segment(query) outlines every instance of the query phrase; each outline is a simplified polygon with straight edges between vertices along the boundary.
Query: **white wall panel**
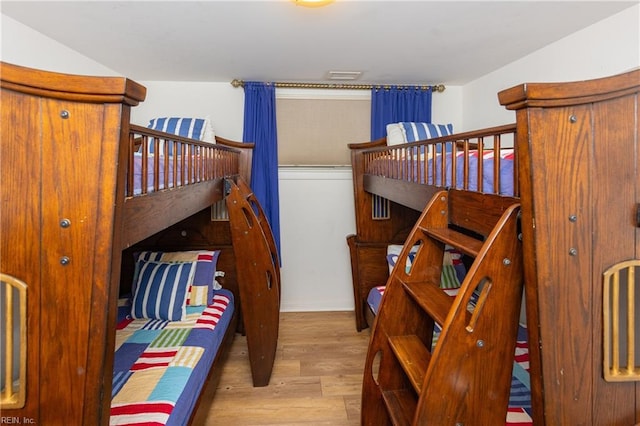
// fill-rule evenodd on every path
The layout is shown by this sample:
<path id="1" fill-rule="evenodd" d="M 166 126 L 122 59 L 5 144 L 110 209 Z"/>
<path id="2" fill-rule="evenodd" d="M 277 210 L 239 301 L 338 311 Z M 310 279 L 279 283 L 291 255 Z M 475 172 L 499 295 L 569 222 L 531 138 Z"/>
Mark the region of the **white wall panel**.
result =
<path id="1" fill-rule="evenodd" d="M 282 311 L 307 311 L 352 310 L 354 306 L 351 278 L 350 259 L 345 236 L 355 232 L 355 220 L 351 168 L 326 168 L 292 167 L 279 169 L 280 189 L 280 211 L 282 266 L 281 270 L 282 282 Z"/>

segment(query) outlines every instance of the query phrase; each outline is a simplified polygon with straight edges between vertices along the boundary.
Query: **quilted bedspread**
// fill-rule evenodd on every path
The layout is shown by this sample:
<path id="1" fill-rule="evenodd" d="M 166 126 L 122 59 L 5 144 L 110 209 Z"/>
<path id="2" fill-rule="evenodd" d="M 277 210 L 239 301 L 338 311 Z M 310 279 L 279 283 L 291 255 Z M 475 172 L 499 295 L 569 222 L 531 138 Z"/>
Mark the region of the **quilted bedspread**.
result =
<path id="1" fill-rule="evenodd" d="M 187 306 L 187 320 L 181 321 L 147 320 L 132 320 L 129 315 L 131 307 L 128 299 L 121 300 L 116 336 L 110 425 L 182 425 L 188 422 L 191 414 L 229 324 L 234 310 L 232 293 L 223 289 L 215 291 L 213 303 L 208 306 Z"/>

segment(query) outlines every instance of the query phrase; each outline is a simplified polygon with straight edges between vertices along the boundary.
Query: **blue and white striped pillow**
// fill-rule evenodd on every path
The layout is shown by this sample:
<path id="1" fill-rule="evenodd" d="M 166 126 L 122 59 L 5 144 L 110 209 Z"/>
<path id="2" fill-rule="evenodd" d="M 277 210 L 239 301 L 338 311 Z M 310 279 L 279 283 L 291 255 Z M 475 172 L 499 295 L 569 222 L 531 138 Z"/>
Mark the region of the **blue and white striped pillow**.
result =
<path id="1" fill-rule="evenodd" d="M 401 122 L 400 124 L 404 132 L 404 136 L 405 142 L 413 142 L 450 135 L 453 134 L 453 124 L 438 124 L 419 122 Z"/>
<path id="2" fill-rule="evenodd" d="M 131 317 L 135 319 L 156 319 L 174 321 L 182 321 L 186 315 L 186 301 L 189 282 L 193 280 L 193 274 L 195 270 L 195 263 L 152 262 L 146 261 L 138 261 L 138 272 L 132 303 Z"/>
<path id="3" fill-rule="evenodd" d="M 214 142 L 211 140 L 213 133 L 209 119 L 195 118 L 169 117 L 163 117 L 161 118 L 155 118 L 151 119 L 147 127 L 151 129 L 193 139 Z M 153 153 L 154 148 L 153 143 L 149 143 L 149 153 Z M 161 152 L 163 149 L 163 141 L 160 141 L 159 146 Z M 169 155 L 173 155 L 171 144 L 169 150 Z"/>
<path id="4" fill-rule="evenodd" d="M 189 292 L 186 304 L 188 306 L 206 306 L 212 301 L 214 288 L 218 284 L 215 280 L 215 275 L 218 258 L 220 254 L 220 250 L 195 250 L 193 251 L 163 252 L 142 251 L 138 253 L 134 253 L 134 259 L 136 262 L 136 268 L 134 271 L 134 281 L 138 277 L 141 261 L 176 263 L 181 262 L 196 262 L 195 270 L 193 276 L 193 280 L 188 283 Z"/>
<path id="5" fill-rule="evenodd" d="M 399 122 L 387 125 L 387 141 L 388 145 L 393 145 L 397 144 L 415 142 L 449 135 L 453 134 L 453 124 L 437 124 L 422 122 Z M 446 152 L 451 151 L 451 145 L 447 143 Z M 440 153 L 440 146 L 438 146 L 435 151 Z"/>
<path id="6" fill-rule="evenodd" d="M 150 120 L 148 127 L 152 129 L 199 140 L 201 140 L 204 133 L 205 125 L 205 120 L 198 118 L 162 117 L 164 118 L 155 118 Z"/>

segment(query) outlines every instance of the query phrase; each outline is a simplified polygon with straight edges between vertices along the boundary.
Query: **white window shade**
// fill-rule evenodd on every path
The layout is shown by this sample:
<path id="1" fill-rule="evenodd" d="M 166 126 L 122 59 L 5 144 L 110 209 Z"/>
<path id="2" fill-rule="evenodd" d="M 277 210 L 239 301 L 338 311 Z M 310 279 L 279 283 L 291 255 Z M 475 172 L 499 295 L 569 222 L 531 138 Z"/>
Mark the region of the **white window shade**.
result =
<path id="1" fill-rule="evenodd" d="M 357 142 L 367 142 L 370 138 L 370 99 L 366 98 L 362 99 L 345 98 L 327 99 L 276 98 L 276 113 L 278 137 L 278 157 L 279 165 L 290 165 L 335 166 L 350 165 L 350 154 L 347 144 Z"/>

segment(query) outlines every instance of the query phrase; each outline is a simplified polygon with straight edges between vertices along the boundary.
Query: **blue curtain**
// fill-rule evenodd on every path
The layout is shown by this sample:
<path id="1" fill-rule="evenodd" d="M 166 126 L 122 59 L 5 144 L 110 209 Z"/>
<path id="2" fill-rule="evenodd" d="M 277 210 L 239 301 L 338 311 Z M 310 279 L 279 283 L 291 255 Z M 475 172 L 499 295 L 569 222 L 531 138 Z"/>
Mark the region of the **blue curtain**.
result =
<path id="1" fill-rule="evenodd" d="M 415 122 L 431 122 L 432 88 L 425 89 L 418 86 L 391 86 L 389 87 L 375 87 L 372 89 L 371 106 L 371 140 L 375 140 L 380 138 L 386 136 L 386 125 L 392 123 L 404 121 Z"/>
<path id="2" fill-rule="evenodd" d="M 277 130 L 276 125 L 275 86 L 269 83 L 253 82 L 244 82 L 244 88 L 245 96 L 243 142 L 255 142 L 253 157 L 251 180 L 250 184 L 254 194 L 260 203 L 270 224 L 279 255 L 281 254 L 280 247 L 279 195 L 278 184 Z"/>

